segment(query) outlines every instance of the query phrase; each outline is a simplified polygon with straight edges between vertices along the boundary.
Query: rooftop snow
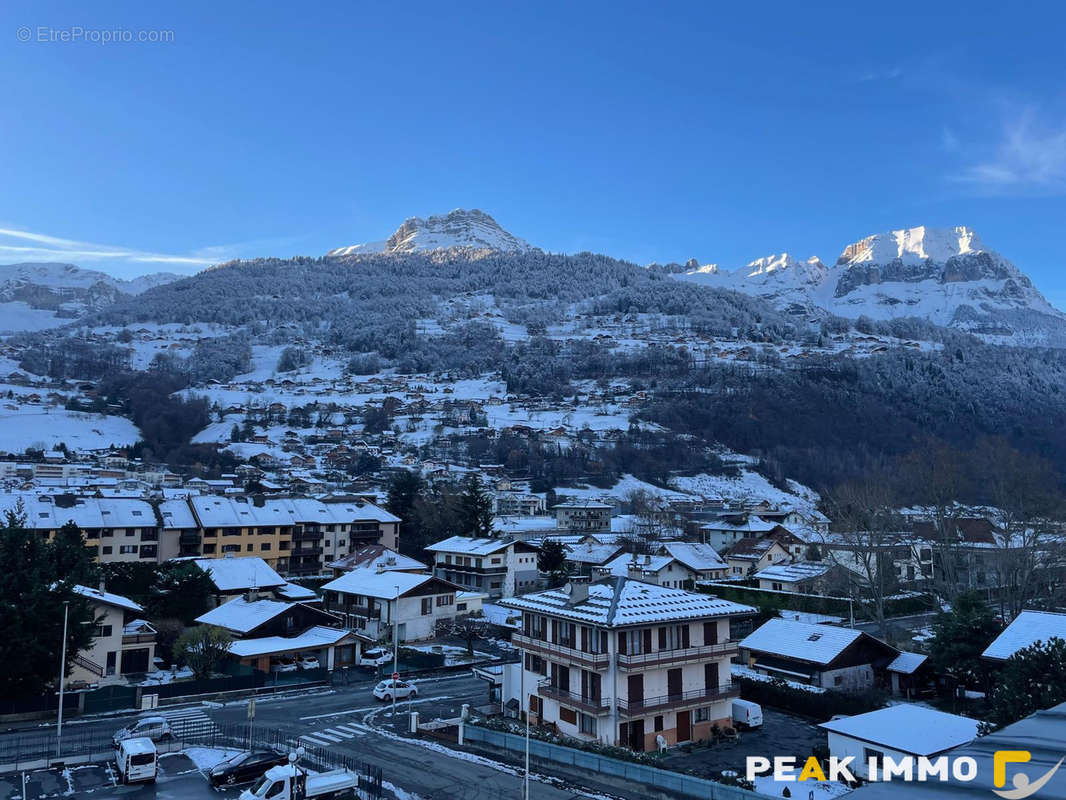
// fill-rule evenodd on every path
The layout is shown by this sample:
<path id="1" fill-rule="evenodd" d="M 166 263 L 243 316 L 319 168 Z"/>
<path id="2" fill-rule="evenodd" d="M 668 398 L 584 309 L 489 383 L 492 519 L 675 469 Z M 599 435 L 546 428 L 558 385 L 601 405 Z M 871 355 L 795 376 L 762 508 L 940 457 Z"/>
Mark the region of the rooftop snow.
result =
<path id="1" fill-rule="evenodd" d="M 913 704 L 898 704 L 874 711 L 824 723 L 819 727 L 845 736 L 910 754 L 922 756 L 931 756 L 972 741 L 977 737 L 979 721 Z"/>
<path id="2" fill-rule="evenodd" d="M 677 542 L 667 542 L 661 548 L 682 564 L 695 571 L 723 569 L 727 566 L 718 553 L 710 545 L 699 543 Z"/>
<path id="3" fill-rule="evenodd" d="M 241 597 L 225 603 L 205 613 L 196 619 L 198 623 L 217 626 L 240 633 L 246 633 L 293 608 L 291 603 L 263 599 L 250 602 Z"/>
<path id="4" fill-rule="evenodd" d="M 135 612 L 141 612 L 144 610 L 140 605 L 129 599 L 121 595 L 115 594 L 81 585 L 73 585 L 73 592 L 95 603 L 102 603 Z"/>
<path id="5" fill-rule="evenodd" d="M 316 626 L 295 637 L 289 638 L 276 636 L 247 639 L 231 642 L 230 653 L 241 658 L 278 653 L 312 650 L 336 644 L 347 636 L 359 636 L 350 630 Z"/>
<path id="6" fill-rule="evenodd" d="M 862 635 L 861 631 L 827 625 L 812 624 L 782 619 L 770 619 L 740 642 L 740 647 L 766 653 L 823 665 L 830 663 Z"/>
<path id="7" fill-rule="evenodd" d="M 888 665 L 887 671 L 903 674 L 912 674 L 918 669 L 928 660 L 928 656 L 922 654 L 905 651 L 901 651 L 897 657 Z"/>
<path id="8" fill-rule="evenodd" d="M 454 536 L 425 548 L 428 552 L 460 553 L 466 555 L 483 556 L 496 553 L 512 545 L 514 541 L 509 539 L 489 538 L 476 538 L 461 536 Z"/>
<path id="9" fill-rule="evenodd" d="M 1055 637 L 1066 640 L 1066 614 L 1040 611 L 1023 610 L 985 650 L 982 655 L 985 659 L 1006 660 L 1019 650 L 1041 641 L 1045 642 L 1049 639 Z"/>
<path id="10" fill-rule="evenodd" d="M 274 589 L 282 586 L 287 582 L 261 558 L 250 556 L 248 557 L 230 557 L 194 559 L 195 563 L 208 573 L 217 588 L 221 592 L 231 592 L 252 589 Z"/>
<path id="11" fill-rule="evenodd" d="M 756 579 L 779 581 L 792 583 L 815 579 L 824 575 L 831 569 L 832 565 L 827 563 L 811 562 L 797 562 L 789 564 L 777 564 L 766 567 L 753 575 Z"/>
<path id="12" fill-rule="evenodd" d="M 565 587 L 501 600 L 498 604 L 506 608 L 536 612 L 611 627 L 618 627 L 662 622 L 710 618 L 753 613 L 755 608 L 720 599 L 714 596 L 665 587 L 619 576 L 613 576 L 590 584 L 587 599 L 571 606 Z"/>
<path id="13" fill-rule="evenodd" d="M 435 579 L 433 575 L 401 572 L 379 572 L 368 570 L 357 570 L 344 574 L 322 586 L 322 590 L 339 592 L 383 599 L 392 599 L 397 597 L 397 592 L 402 596 L 430 581 Z"/>

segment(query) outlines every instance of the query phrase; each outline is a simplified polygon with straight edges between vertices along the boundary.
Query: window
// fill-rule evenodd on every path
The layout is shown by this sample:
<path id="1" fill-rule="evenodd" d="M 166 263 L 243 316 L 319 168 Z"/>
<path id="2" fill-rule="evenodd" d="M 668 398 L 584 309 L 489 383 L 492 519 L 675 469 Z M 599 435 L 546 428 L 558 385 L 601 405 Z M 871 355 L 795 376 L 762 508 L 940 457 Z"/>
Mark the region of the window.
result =
<path id="1" fill-rule="evenodd" d="M 112 636 L 113 629 L 111 625 L 99 625 L 94 627 L 92 635 L 97 638 L 108 637 Z"/>
<path id="2" fill-rule="evenodd" d="M 254 550 L 254 546 L 251 542 L 246 545 L 246 550 L 247 552 L 251 552 Z"/>
<path id="3" fill-rule="evenodd" d="M 137 552 L 138 548 L 134 545 L 123 545 L 119 547 L 119 554 L 132 554 Z"/>
<path id="4" fill-rule="evenodd" d="M 421 601 L 421 615 L 428 615 L 432 614 L 433 606 L 432 598 L 423 598 Z"/>
<path id="5" fill-rule="evenodd" d="M 560 721 L 577 725 L 577 712 L 573 709 L 563 707 L 559 707 L 559 715 Z"/>
<path id="6" fill-rule="evenodd" d="M 130 537 L 134 536 L 137 532 L 137 529 L 133 528 L 129 528 L 125 530 L 125 536 Z"/>
<path id="7" fill-rule="evenodd" d="M 260 544 L 260 551 L 270 551 L 272 547 L 271 542 L 265 542 Z"/>
<path id="8" fill-rule="evenodd" d="M 231 552 L 240 552 L 241 548 L 239 544 L 225 544 L 222 548 L 222 553 Z"/>
<path id="9" fill-rule="evenodd" d="M 839 675 L 835 675 L 837 676 L 834 676 L 834 686 L 838 686 L 842 685 L 843 681 L 843 677 Z"/>
<path id="10" fill-rule="evenodd" d="M 663 730 L 664 726 L 664 718 L 662 715 L 654 716 L 653 727 L 654 732 L 659 732 Z"/>
<path id="11" fill-rule="evenodd" d="M 773 582 L 771 588 L 778 591 L 782 590 L 782 584 L 778 582 Z"/>
<path id="12" fill-rule="evenodd" d="M 463 612 L 467 610 L 467 604 L 465 603 L 458 603 L 457 602 L 456 607 L 457 612 Z"/>
<path id="13" fill-rule="evenodd" d="M 872 762 L 879 766 L 884 758 L 884 753 L 875 749 L 864 747 L 863 752 L 863 759 L 868 765 Z"/>
<path id="14" fill-rule="evenodd" d="M 338 548 L 343 547 L 344 547 L 346 543 L 345 540 L 341 539 L 342 540 L 339 540 L 337 544 Z"/>
<path id="15" fill-rule="evenodd" d="M 530 654 L 526 654 L 525 661 L 525 668 L 527 671 L 543 675 L 546 675 L 548 671 L 546 661 L 540 657 Z"/>
<path id="16" fill-rule="evenodd" d="M 703 707 L 695 710 L 695 722 L 705 722 L 710 720 L 710 707 Z"/>
<path id="17" fill-rule="evenodd" d="M 102 555 L 112 555 L 112 546 L 106 545 L 101 547 Z"/>
<path id="18" fill-rule="evenodd" d="M 597 736 L 597 731 L 596 718 L 592 716 L 582 713 L 579 717 L 580 721 L 579 728 L 581 733 L 592 736 Z"/>
<path id="19" fill-rule="evenodd" d="M 502 584 L 500 581 L 494 581 L 490 583 L 490 588 L 494 589 L 498 589 L 501 588 Z"/>
<path id="20" fill-rule="evenodd" d="M 205 543 L 203 546 L 203 551 L 205 555 L 211 554 L 215 554 L 216 550 L 216 543 Z"/>
<path id="21" fill-rule="evenodd" d="M 454 602 L 454 595 L 441 595 L 436 597 L 436 605 L 439 607 L 451 606 Z"/>

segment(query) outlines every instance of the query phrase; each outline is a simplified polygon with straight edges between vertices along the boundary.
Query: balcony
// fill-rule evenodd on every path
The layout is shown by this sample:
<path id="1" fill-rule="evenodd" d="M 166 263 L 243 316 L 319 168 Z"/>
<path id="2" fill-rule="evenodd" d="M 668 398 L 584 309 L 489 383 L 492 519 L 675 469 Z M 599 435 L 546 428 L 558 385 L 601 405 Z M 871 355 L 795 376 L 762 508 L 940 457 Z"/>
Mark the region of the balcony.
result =
<path id="1" fill-rule="evenodd" d="M 313 529 L 295 529 L 292 534 L 292 540 L 297 541 L 318 540 L 323 538 L 324 534 L 322 530 L 317 528 Z"/>
<path id="2" fill-rule="evenodd" d="M 618 707 L 620 715 L 626 717 L 640 717 L 669 710 L 676 710 L 740 696 L 740 688 L 731 684 L 721 686 L 656 697 L 645 698 L 638 700 L 618 699 Z"/>
<path id="3" fill-rule="evenodd" d="M 619 669 L 626 671 L 641 671 L 645 669 L 671 664 L 677 664 L 692 661 L 699 661 L 719 657 L 734 656 L 738 651 L 738 644 L 735 640 L 716 644 L 669 650 L 662 650 L 639 654 L 617 654 Z"/>
<path id="4" fill-rule="evenodd" d="M 604 698 L 595 698 L 571 692 L 551 685 L 550 679 L 538 682 L 537 691 L 539 696 L 555 700 L 568 706 L 572 706 L 588 713 L 596 715 L 605 714 L 609 711 L 609 702 Z"/>
<path id="5" fill-rule="evenodd" d="M 321 555 L 323 552 L 323 546 L 300 546 L 289 551 L 292 556 L 308 556 Z"/>
<path id="6" fill-rule="evenodd" d="M 610 656 L 606 653 L 588 653 L 558 644 L 534 638 L 518 633 L 513 633 L 511 639 L 512 644 L 526 651 L 563 660 L 569 663 L 577 664 L 595 669 L 606 669 L 609 664 Z"/>
<path id="7" fill-rule="evenodd" d="M 505 575 L 507 571 L 506 564 L 487 566 L 482 566 L 451 564 L 444 562 L 436 562 L 435 567 L 438 573 L 448 571 L 485 575 L 492 574 Z"/>
<path id="8" fill-rule="evenodd" d="M 327 609 L 333 613 L 338 613 L 349 614 L 370 619 L 381 619 L 381 607 L 373 607 L 353 605 L 348 607 L 336 606 L 332 606 Z"/>

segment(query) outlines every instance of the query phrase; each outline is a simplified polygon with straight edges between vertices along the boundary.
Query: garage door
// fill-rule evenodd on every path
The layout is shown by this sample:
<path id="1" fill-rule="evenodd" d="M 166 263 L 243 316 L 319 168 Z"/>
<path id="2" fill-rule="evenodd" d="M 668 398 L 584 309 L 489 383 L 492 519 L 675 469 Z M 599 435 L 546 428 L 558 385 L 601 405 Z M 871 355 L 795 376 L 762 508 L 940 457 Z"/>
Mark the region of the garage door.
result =
<path id="1" fill-rule="evenodd" d="M 122 651 L 121 657 L 120 674 L 146 672 L 149 670 L 149 658 L 150 648 L 136 648 Z"/>

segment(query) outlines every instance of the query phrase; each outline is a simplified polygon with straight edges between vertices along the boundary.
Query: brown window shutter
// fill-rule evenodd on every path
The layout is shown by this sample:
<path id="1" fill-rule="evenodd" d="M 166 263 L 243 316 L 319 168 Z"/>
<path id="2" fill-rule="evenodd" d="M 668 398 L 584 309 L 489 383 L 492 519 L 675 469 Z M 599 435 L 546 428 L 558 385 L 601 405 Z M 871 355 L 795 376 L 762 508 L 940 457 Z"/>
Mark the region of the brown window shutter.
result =
<path id="1" fill-rule="evenodd" d="M 556 619 L 552 619 L 551 624 L 551 641 L 557 643 L 559 639 L 558 638 L 558 623 Z"/>
<path id="2" fill-rule="evenodd" d="M 652 652 L 652 628 L 648 628 L 643 630 L 643 649 L 646 654 Z"/>
<path id="3" fill-rule="evenodd" d="M 624 631 L 619 631 L 617 635 L 618 645 L 618 652 L 621 654 L 627 654 L 626 643 L 626 636 Z"/>
<path id="4" fill-rule="evenodd" d="M 658 630 L 658 650 L 665 650 L 667 646 L 666 628 L 660 627 Z"/>
<path id="5" fill-rule="evenodd" d="M 690 648 L 690 626 L 686 624 L 682 626 L 682 648 Z"/>

